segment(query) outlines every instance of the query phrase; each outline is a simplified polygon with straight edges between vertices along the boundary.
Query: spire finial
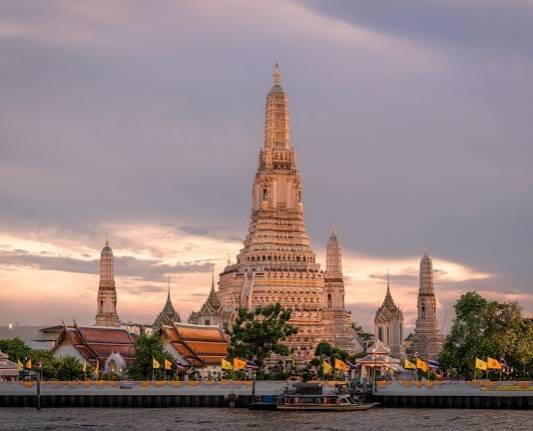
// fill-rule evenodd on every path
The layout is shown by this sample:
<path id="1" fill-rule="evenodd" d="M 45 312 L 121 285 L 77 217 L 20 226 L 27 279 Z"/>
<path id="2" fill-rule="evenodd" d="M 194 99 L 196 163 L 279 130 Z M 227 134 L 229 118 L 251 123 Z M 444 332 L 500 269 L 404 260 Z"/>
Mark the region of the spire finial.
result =
<path id="1" fill-rule="evenodd" d="M 336 227 L 335 225 L 332 225 L 331 233 L 331 237 L 335 237 L 337 236 Z"/>
<path id="2" fill-rule="evenodd" d="M 281 82 L 281 75 L 278 62 L 276 62 L 274 71 L 273 76 L 274 84 L 279 85 Z"/>
<path id="3" fill-rule="evenodd" d="M 211 291 L 214 291 L 215 289 L 215 282 L 214 278 L 215 270 L 215 266 L 213 263 L 212 268 L 212 276 L 211 287 Z"/>
<path id="4" fill-rule="evenodd" d="M 387 289 L 391 288 L 390 287 L 390 276 L 389 269 L 387 269 Z"/>
<path id="5" fill-rule="evenodd" d="M 105 242 L 105 246 L 108 247 L 109 245 L 108 236 L 108 232 L 105 233 L 105 239 L 106 237 Z"/>

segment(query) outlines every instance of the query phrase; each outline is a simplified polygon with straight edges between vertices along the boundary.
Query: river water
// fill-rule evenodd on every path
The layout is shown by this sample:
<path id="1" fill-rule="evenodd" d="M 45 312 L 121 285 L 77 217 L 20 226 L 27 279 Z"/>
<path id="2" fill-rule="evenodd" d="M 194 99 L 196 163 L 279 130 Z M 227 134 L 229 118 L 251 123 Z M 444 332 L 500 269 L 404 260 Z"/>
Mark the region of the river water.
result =
<path id="1" fill-rule="evenodd" d="M 463 430 L 467 431 L 484 430 L 533 430 L 533 411 L 492 410 L 411 409 L 376 408 L 365 412 L 278 412 L 250 411 L 246 409 L 186 408 L 151 409 L 79 408 L 49 408 L 38 411 L 28 408 L 0 408 L 0 430 L 114 430 L 222 430 L 226 431 L 255 430 L 295 431 L 300 430 L 346 430 L 355 431 L 378 430 Z"/>

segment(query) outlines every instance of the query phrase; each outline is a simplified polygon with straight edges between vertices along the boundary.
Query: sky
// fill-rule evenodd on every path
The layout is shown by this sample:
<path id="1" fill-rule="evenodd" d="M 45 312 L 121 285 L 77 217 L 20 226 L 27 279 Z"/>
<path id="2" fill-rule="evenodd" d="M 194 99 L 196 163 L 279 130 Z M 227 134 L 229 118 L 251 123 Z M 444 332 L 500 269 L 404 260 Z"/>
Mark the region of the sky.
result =
<path id="1" fill-rule="evenodd" d="M 112 1 L 37 1 L 3 0 L 0 7 L 0 324 L 55 324 L 63 321 L 93 324 L 96 311 L 99 254 L 107 236 L 115 253 L 119 316 L 124 321 L 151 322 L 164 305 L 169 276 L 173 301 L 183 320 L 203 303 L 209 291 L 212 266 L 218 273 L 239 250 L 248 228 L 252 182 L 263 137 L 264 105 L 275 61 L 280 63 L 283 85 L 289 96 L 292 137 L 302 178 L 305 219 L 311 240 L 322 264 L 330 227 L 335 224 L 343 248 L 347 306 L 354 320 L 371 330 L 375 310 L 384 298 L 386 271 L 390 271 L 392 296 L 404 312 L 407 329 L 415 323 L 419 260 L 427 246 L 433 258 L 439 320 L 445 331 L 453 318 L 453 303 L 464 292 L 474 290 L 491 299 L 520 302 L 529 315 L 533 310 L 533 127 L 533 2 L 525 0 L 437 0 L 302 1 Z"/>

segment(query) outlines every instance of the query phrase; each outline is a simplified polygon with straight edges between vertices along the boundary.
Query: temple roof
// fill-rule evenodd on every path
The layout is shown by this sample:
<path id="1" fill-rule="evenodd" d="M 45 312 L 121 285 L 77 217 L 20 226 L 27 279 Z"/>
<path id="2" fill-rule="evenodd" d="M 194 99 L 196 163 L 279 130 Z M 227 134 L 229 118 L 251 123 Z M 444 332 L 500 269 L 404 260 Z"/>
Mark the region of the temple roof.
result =
<path id="1" fill-rule="evenodd" d="M 75 324 L 72 326 L 65 326 L 53 351 L 55 351 L 64 344 L 70 344 L 91 364 L 95 366 L 97 359 L 102 365 L 112 353 L 119 353 L 129 365 L 135 357 L 135 347 L 134 342 L 130 334 L 126 329 L 113 327 L 102 327 L 96 326 L 80 327 Z"/>
<path id="2" fill-rule="evenodd" d="M 166 339 L 180 354 L 190 364 L 194 366 L 220 365 L 222 359 L 226 357 L 227 353 L 227 341 L 223 333 L 218 326 L 196 325 L 174 322 L 170 325 L 161 325 L 160 332 Z"/>
<path id="3" fill-rule="evenodd" d="M 158 315 L 151 326 L 156 330 L 162 324 L 170 324 L 175 321 L 181 322 L 180 315 L 175 309 L 172 303 L 170 293 L 170 279 L 169 281 L 167 297 L 165 304 L 162 310 Z"/>
<path id="4" fill-rule="evenodd" d="M 390 282 L 389 275 L 387 272 L 387 288 L 385 297 L 383 302 L 381 306 L 377 309 L 375 320 L 377 320 L 379 316 L 384 316 L 382 315 L 387 314 L 391 317 L 403 318 L 403 314 L 401 310 L 395 303 L 392 297 L 390 289 Z M 387 315 L 383 317 L 388 317 Z"/>

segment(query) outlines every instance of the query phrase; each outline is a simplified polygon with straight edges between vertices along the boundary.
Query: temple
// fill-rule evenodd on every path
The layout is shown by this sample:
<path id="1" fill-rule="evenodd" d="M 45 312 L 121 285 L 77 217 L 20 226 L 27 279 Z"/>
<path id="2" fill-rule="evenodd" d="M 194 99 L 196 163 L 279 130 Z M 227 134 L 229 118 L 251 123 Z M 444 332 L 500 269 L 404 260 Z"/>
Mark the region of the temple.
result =
<path id="1" fill-rule="evenodd" d="M 215 289 L 214 272 L 212 272 L 211 287 L 210 292 L 207 299 L 198 312 L 192 312 L 187 323 L 199 325 L 217 325 L 223 328 L 223 309 L 217 293 Z"/>
<path id="2" fill-rule="evenodd" d="M 218 297 L 222 306 L 224 324 L 230 324 L 233 314 L 240 306 L 252 308 L 278 302 L 285 308 L 292 310 L 291 321 L 299 330 L 286 344 L 293 349 L 293 356 L 298 361 L 304 361 L 313 357 L 314 349 L 319 342 L 327 339 L 335 345 L 345 348 L 352 354 L 358 351 L 357 339 L 348 315 L 344 308 L 342 274 L 333 270 L 327 283 L 310 243 L 304 223 L 301 180 L 296 161 L 296 153 L 291 141 L 288 98 L 281 85 L 281 74 L 277 64 L 274 73 L 274 83 L 266 97 L 264 144 L 259 153 L 258 164 L 252 190 L 252 208 L 248 234 L 234 264 L 228 264 L 220 275 Z M 340 253 L 336 262 L 331 261 L 331 268 L 340 264 Z M 331 333 L 334 329 L 339 332 L 339 337 Z M 327 295 L 331 295 L 331 304 L 329 304 Z"/>
<path id="3" fill-rule="evenodd" d="M 363 349 L 357 337 L 354 337 L 354 331 L 352 327 L 351 315 L 345 308 L 345 301 L 344 280 L 342 270 L 342 253 L 335 227 L 333 227 L 327 244 L 326 253 L 326 266 L 324 274 L 324 298 L 325 306 L 322 311 L 323 336 L 322 340 L 349 352 L 363 351 Z"/>
<path id="4" fill-rule="evenodd" d="M 170 325 L 174 322 L 181 322 L 180 315 L 175 309 L 173 305 L 171 300 L 170 283 L 170 278 L 168 281 L 168 287 L 167 298 L 164 306 L 162 310 L 155 319 L 151 327 L 155 330 L 159 329 L 162 324 L 166 325 Z"/>
<path id="5" fill-rule="evenodd" d="M 72 356 L 76 358 L 82 363 L 86 362 L 95 368 L 97 361 L 99 364 L 99 368 L 104 371 L 112 371 L 117 374 L 121 375 L 125 375 L 127 366 L 131 365 L 135 356 L 135 345 L 130 333 L 125 328 L 103 327 L 98 327 L 92 326 L 80 327 L 75 323 L 70 326 L 65 325 L 54 348 L 52 350 L 55 357 Z"/>
<path id="6" fill-rule="evenodd" d="M 432 260 L 426 251 L 420 262 L 419 287 L 417 306 L 418 313 L 416 323 L 415 330 L 409 341 L 408 354 L 413 356 L 416 354 L 421 357 L 430 360 L 437 360 L 444 341 L 444 338 L 438 328 L 438 324 L 436 316 L 436 300 L 434 290 Z"/>
<path id="7" fill-rule="evenodd" d="M 386 294 L 383 303 L 376 312 L 374 323 L 375 332 L 374 337 L 382 343 L 389 350 L 392 357 L 399 359 L 404 356 L 403 342 L 404 338 L 403 331 L 403 325 L 404 321 L 402 311 L 395 303 L 392 297 L 390 289 L 390 280 L 388 272 L 387 274 L 387 285 Z"/>
<path id="8" fill-rule="evenodd" d="M 117 299 L 116 288 L 114 278 L 114 259 L 112 250 L 109 246 L 108 240 L 101 252 L 100 267 L 100 279 L 97 300 L 97 305 L 96 326 L 108 326 L 115 327 L 120 326 L 120 321 L 117 312 Z"/>

